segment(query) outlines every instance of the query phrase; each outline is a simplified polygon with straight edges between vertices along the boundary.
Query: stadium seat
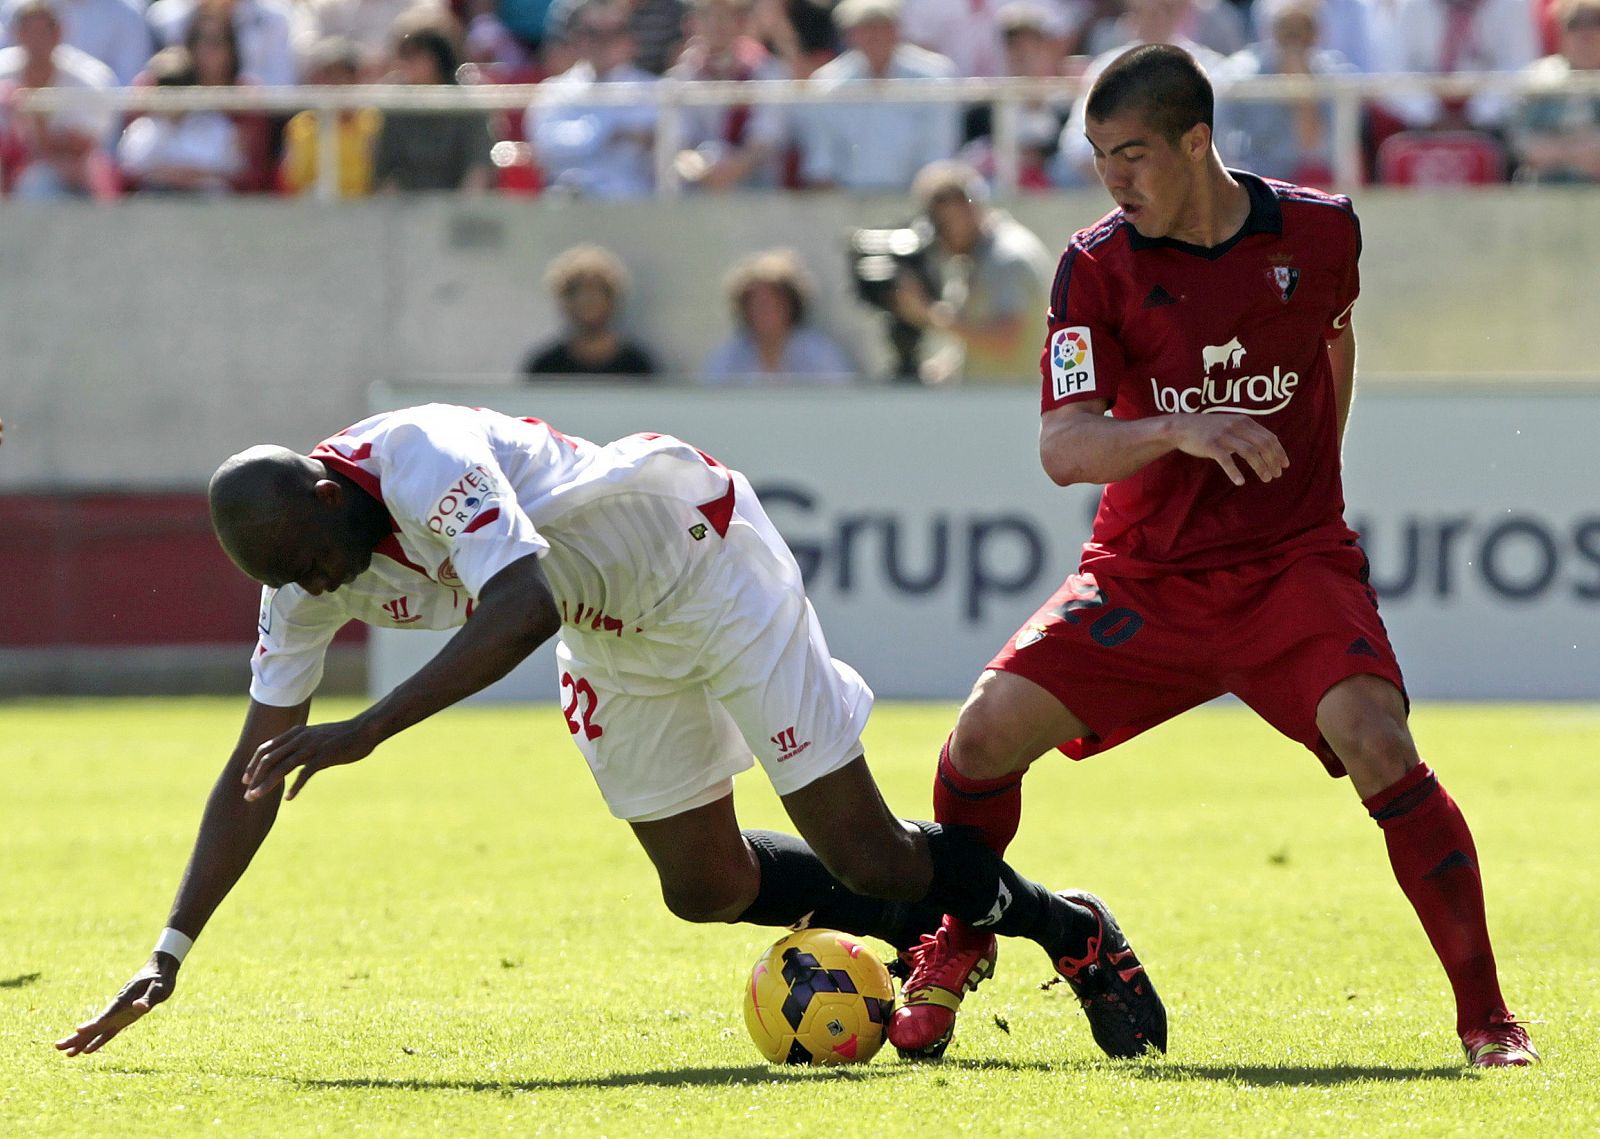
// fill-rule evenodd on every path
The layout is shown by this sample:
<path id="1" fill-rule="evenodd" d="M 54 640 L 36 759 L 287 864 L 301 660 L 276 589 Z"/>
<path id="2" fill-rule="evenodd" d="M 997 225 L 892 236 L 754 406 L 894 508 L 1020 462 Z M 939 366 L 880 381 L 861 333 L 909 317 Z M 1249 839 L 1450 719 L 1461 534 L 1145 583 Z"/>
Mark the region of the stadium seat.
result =
<path id="1" fill-rule="evenodd" d="M 1427 131 L 1407 130 L 1388 136 L 1378 148 L 1377 159 L 1379 181 L 1385 184 L 1424 187 L 1437 187 L 1494 184 L 1505 182 L 1507 158 L 1503 145 L 1491 135 L 1476 131 Z"/>

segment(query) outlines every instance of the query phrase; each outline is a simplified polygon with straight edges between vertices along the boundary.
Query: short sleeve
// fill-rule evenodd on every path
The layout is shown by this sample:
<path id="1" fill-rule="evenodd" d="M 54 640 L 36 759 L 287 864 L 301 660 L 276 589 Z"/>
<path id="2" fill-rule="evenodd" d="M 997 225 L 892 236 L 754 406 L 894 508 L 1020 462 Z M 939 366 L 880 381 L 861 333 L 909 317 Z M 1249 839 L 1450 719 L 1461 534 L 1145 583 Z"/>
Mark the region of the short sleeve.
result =
<path id="1" fill-rule="evenodd" d="M 1074 241 L 1062 256 L 1051 291 L 1046 342 L 1041 360 L 1041 412 L 1048 412 L 1071 403 L 1095 400 L 1114 402 L 1127 365 L 1114 334 L 1111 309 L 1103 279 L 1103 271 L 1093 257 Z"/>
<path id="2" fill-rule="evenodd" d="M 1326 339 L 1332 340 L 1340 337 L 1348 326 L 1360 289 L 1359 268 L 1358 263 L 1362 245 L 1359 220 L 1345 199 L 1350 225 L 1348 239 L 1330 321 L 1323 334 Z"/>
<path id="3" fill-rule="evenodd" d="M 258 625 L 258 641 L 252 657 L 251 699 L 262 704 L 280 707 L 295 707 L 311 697 L 322 680 L 327 646 L 348 617 L 331 596 L 313 597 L 293 584 L 279 589 L 263 588 Z"/>
<path id="4" fill-rule="evenodd" d="M 396 429 L 388 444 L 396 478 L 385 479 L 385 500 L 399 523 L 411 532 L 425 535 L 448 560 L 467 593 L 476 598 L 499 571 L 526 556 L 544 554 L 550 548 L 517 501 L 515 491 L 486 440 L 469 432 L 427 431 L 415 425 Z"/>

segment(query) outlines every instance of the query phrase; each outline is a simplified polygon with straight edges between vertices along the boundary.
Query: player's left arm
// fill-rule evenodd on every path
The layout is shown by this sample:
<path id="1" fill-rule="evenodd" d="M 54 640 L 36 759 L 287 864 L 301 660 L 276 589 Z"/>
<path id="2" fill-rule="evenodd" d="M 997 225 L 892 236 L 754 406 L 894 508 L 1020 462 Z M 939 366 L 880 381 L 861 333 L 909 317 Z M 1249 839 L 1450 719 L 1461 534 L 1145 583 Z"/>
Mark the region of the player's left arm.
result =
<path id="1" fill-rule="evenodd" d="M 1342 447 L 1348 417 L 1353 401 L 1355 387 L 1356 341 L 1352 320 L 1347 320 L 1338 336 L 1326 344 L 1333 375 L 1338 444 Z"/>
<path id="2" fill-rule="evenodd" d="M 246 798 L 255 800 L 272 792 L 296 767 L 302 770 L 285 797 L 292 800 L 316 771 L 361 760 L 388 738 L 497 681 L 558 631 L 561 616 L 536 554 L 529 554 L 501 568 L 484 586 L 472 616 L 429 662 L 369 709 L 350 720 L 293 729 L 262 745 L 245 770 Z"/>

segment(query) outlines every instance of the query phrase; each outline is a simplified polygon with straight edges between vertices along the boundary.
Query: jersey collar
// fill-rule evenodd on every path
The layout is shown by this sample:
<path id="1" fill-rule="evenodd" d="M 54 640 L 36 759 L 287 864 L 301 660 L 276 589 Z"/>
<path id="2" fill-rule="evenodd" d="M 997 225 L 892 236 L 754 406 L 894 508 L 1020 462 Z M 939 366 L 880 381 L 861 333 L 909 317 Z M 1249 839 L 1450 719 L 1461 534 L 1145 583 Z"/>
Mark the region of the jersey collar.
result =
<path id="1" fill-rule="evenodd" d="M 1249 213 L 1240 229 L 1232 236 L 1216 246 L 1206 247 L 1170 238 L 1146 238 L 1131 225 L 1126 226 L 1131 250 L 1136 251 L 1166 248 L 1211 260 L 1217 260 L 1245 237 L 1263 233 L 1279 235 L 1283 232 L 1282 209 L 1277 195 L 1273 188 L 1262 179 L 1248 172 L 1229 169 L 1229 173 L 1246 189 L 1250 203 Z"/>

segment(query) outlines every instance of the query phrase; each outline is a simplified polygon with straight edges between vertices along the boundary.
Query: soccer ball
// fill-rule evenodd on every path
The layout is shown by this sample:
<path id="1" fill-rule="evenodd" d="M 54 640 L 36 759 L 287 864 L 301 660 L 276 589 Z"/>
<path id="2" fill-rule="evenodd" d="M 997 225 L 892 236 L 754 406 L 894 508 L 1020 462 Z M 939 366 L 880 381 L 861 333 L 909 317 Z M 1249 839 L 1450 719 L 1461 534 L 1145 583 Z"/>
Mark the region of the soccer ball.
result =
<path id="1" fill-rule="evenodd" d="M 745 994 L 745 1020 L 753 1041 L 767 1059 L 776 1063 L 826 1065 L 865 1063 L 881 1048 L 893 1007 L 893 987 L 885 966 L 868 946 L 850 935 L 827 929 L 808 929 L 788 935 L 768 948 L 755 964 Z"/>

